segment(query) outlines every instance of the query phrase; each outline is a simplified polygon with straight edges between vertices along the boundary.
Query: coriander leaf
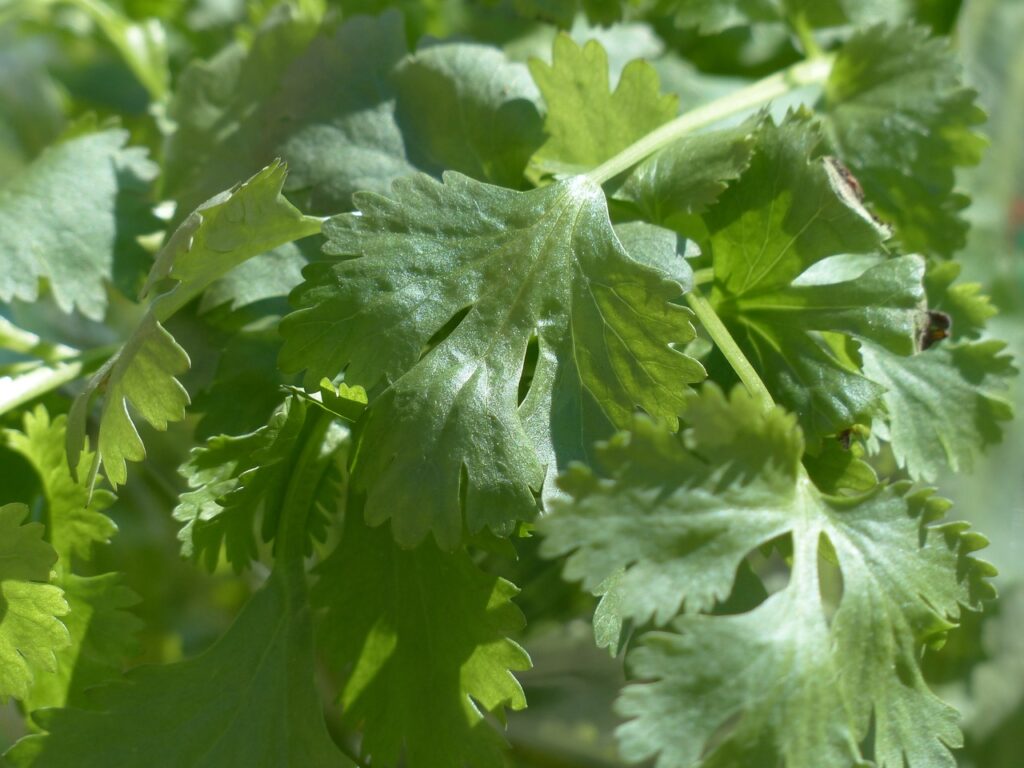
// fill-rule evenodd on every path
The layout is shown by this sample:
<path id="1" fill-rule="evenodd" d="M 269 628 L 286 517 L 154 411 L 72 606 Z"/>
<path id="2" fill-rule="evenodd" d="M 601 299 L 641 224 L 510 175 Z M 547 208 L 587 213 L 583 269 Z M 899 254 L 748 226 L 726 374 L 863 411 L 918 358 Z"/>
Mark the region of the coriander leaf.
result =
<path id="1" fill-rule="evenodd" d="M 147 209 L 148 186 L 156 174 L 156 168 L 139 148 L 125 148 L 129 132 L 122 130 L 89 130 L 85 123 L 61 141 L 48 148 L 0 191 L 0 250 L 5 256 L 5 266 L 0 272 L 0 300 L 37 300 L 41 278 L 47 280 L 58 307 L 64 312 L 77 310 L 92 320 L 102 320 L 107 306 L 106 286 L 116 281 L 122 289 L 134 290 L 134 281 L 149 258 L 134 237 L 157 227 Z"/>
<path id="2" fill-rule="evenodd" d="M 623 756 L 634 762 L 657 757 L 657 766 L 728 766 L 868 764 L 860 749 L 870 727 L 874 733 L 874 759 L 881 768 L 902 768 L 905 758 L 910 764 L 955 765 L 948 748 L 961 742 L 955 712 L 927 689 L 918 667 L 922 644 L 939 641 L 955 624 L 962 606 L 977 608 L 995 593 L 985 580 L 995 569 L 969 556 L 985 542 L 962 523 L 936 524 L 949 503 L 901 483 L 853 497 L 826 497 L 810 483 L 799 464 L 804 442 L 793 418 L 776 409 L 764 415 L 739 387 L 728 400 L 715 388 L 706 386 L 684 414 L 691 430 L 678 439 L 640 421 L 637 432 L 617 438 L 604 449 L 610 474 L 599 478 L 580 468 L 566 478 L 566 487 L 574 496 L 544 521 L 550 554 L 571 551 L 566 575 L 595 584 L 624 568 L 615 590 L 621 617 L 664 623 L 675 611 L 686 611 L 671 623 L 672 632 L 649 632 L 626 660 L 633 677 L 647 682 L 627 685 L 616 708 L 630 720 L 618 730 Z M 728 616 L 700 613 L 731 590 L 737 567 L 753 549 L 784 532 L 792 538 L 793 559 L 788 585 L 751 610 Z M 837 608 L 826 603 L 819 581 L 831 558 L 841 574 L 842 591 Z"/>
<path id="3" fill-rule="evenodd" d="M 539 95 L 526 66 L 509 61 L 502 51 L 484 45 L 429 42 L 402 59 L 395 68 L 392 79 L 396 97 L 395 118 L 405 137 L 410 160 L 418 168 L 437 176 L 446 170 L 454 170 L 478 179 L 513 188 L 524 187 L 524 170 L 537 146 L 542 142 L 541 122 L 536 105 Z"/>
<path id="4" fill-rule="evenodd" d="M 295 398 L 288 398 L 272 415 L 266 425 L 248 434 L 235 437 L 224 435 L 211 438 L 206 445 L 192 449 L 189 460 L 179 469 L 193 490 L 182 494 L 172 516 L 184 524 L 179 533 L 183 555 L 203 560 L 209 570 L 214 570 L 223 547 L 227 559 L 239 572 L 258 554 L 255 536 L 255 521 L 262 505 L 278 503 L 290 479 L 291 459 L 297 448 L 301 448 L 300 439 L 306 420 L 306 404 Z"/>
<path id="5" fill-rule="evenodd" d="M 880 250 L 884 231 L 844 188 L 826 161 L 811 159 L 819 138 L 811 125 L 792 117 L 779 128 L 767 122 L 759 133 L 758 148 L 748 169 L 705 215 L 715 281 L 712 296 L 714 308 L 758 371 L 776 400 L 797 414 L 811 442 L 867 420 L 881 408 L 882 386 L 861 375 L 854 358 L 842 347 L 851 339 L 871 339 L 898 354 L 911 354 L 923 310 L 923 261 L 914 255 L 882 260 L 852 279 L 823 260 L 834 254 L 869 253 Z M 814 282 L 796 280 L 809 268 L 818 264 Z"/>
<path id="6" fill-rule="evenodd" d="M 102 512 L 116 500 L 113 494 L 105 490 L 96 490 L 90 498 L 89 490 L 72 479 L 65 456 L 67 416 L 61 414 L 51 421 L 44 406 L 38 405 L 35 410 L 24 414 L 24 431 L 5 430 L 4 435 L 7 445 L 25 457 L 36 471 L 40 478 L 48 509 L 49 540 L 60 558 L 60 569 L 65 572 L 70 569 L 72 555 L 85 560 L 91 559 L 94 544 L 107 543 L 117 530 L 116 524 Z M 82 453 L 79 466 L 87 468 L 91 465 L 93 454 L 87 450 Z"/>
<path id="7" fill-rule="evenodd" d="M 357 196 L 360 212 L 332 218 L 325 227 L 327 253 L 340 257 L 335 263 L 310 265 L 306 282 L 292 295 L 297 311 L 283 320 L 281 365 L 286 371 L 307 370 L 307 386 L 345 371 L 345 382 L 372 390 L 387 386 L 368 406 L 352 483 L 367 494 L 366 519 L 372 526 L 389 519 L 398 542 L 411 547 L 431 531 L 444 550 L 459 544 L 463 529 L 509 531 L 514 521 L 535 516 L 535 494 L 559 463 L 585 455 L 587 445 L 613 427 L 626 425 L 638 406 L 664 424 L 673 425 L 687 385 L 703 378 L 702 366 L 671 346 L 694 338 L 689 311 L 669 303 L 682 289 L 660 272 L 631 258 L 613 234 L 602 190 L 583 176 L 524 193 L 483 184 L 450 172 L 443 184 L 423 175 L 395 182 L 393 200 L 368 193 Z M 528 394 L 519 402 L 518 383 L 530 339 L 536 333 L 540 353 Z M 442 340 L 433 338 L 455 318 L 458 322 Z"/>
<path id="8" fill-rule="evenodd" d="M 282 244 L 318 232 L 322 223 L 315 217 L 304 216 L 280 194 L 287 170 L 277 161 L 243 183 L 212 198 L 187 217 L 170 238 L 157 257 L 143 291 L 148 292 L 165 279 L 178 280 L 177 285 L 154 299 L 150 308 L 124 346 L 99 369 L 75 401 L 69 414 L 67 437 L 68 460 L 73 471 L 77 469 L 85 436 L 90 399 L 103 386 L 106 392 L 99 420 L 98 450 L 87 483 L 90 487 L 101 462 L 112 486 L 123 485 L 127 477 L 126 461 L 140 461 L 146 452 L 128 410 L 129 402 L 136 413 L 157 429 L 166 429 L 167 423 L 180 420 L 190 399 L 176 377 L 189 370 L 189 356 L 160 323 L 232 268 L 257 255 Z"/>
<path id="9" fill-rule="evenodd" d="M 596 41 L 589 41 L 581 48 L 566 34 L 559 34 L 554 41 L 551 65 L 537 59 L 530 60 L 530 71 L 548 106 L 543 128 L 548 138 L 534 155 L 531 164 L 542 174 L 568 174 L 585 172 L 616 154 L 657 127 L 675 117 L 678 110 L 678 100 L 673 94 L 660 94 L 657 73 L 650 64 L 642 60 L 631 61 L 623 70 L 614 91 L 610 90 L 608 62 L 604 48 Z"/>
<path id="10" fill-rule="evenodd" d="M 496 49 L 463 43 L 432 43 L 413 54 L 407 54 L 401 15 L 391 10 L 375 18 L 354 15 L 338 27 L 283 5 L 268 16 L 248 48 L 238 42 L 206 62 L 196 62 L 185 70 L 170 111 L 180 128 L 168 143 L 167 190 L 187 210 L 237 178 L 247 176 L 276 157 L 283 157 L 292 169 L 285 192 L 305 210 L 326 214 L 352 209 L 351 195 L 360 189 L 386 193 L 392 181 L 420 170 L 437 174 L 449 168 L 508 186 L 522 186 L 524 165 L 540 139 L 535 90 L 522 65 L 511 63 Z M 224 153 L 225 142 L 236 150 Z"/>
<path id="11" fill-rule="evenodd" d="M 964 245 L 967 225 L 959 215 L 968 198 L 954 190 L 956 168 L 978 164 L 985 141 L 974 129 L 986 117 L 975 101 L 975 93 L 963 85 L 958 61 L 945 40 L 929 38 L 928 30 L 910 25 L 880 26 L 859 30 L 838 52 L 819 107 L 827 115 L 825 124 L 831 142 L 862 185 L 866 196 L 881 218 L 895 226 L 896 235 L 906 250 L 948 256 Z"/>
<path id="12" fill-rule="evenodd" d="M 313 602 L 320 612 L 318 635 L 329 661 L 346 672 L 340 699 L 345 724 L 363 727 L 362 754 L 376 766 L 410 765 L 419 768 L 499 765 L 502 739 L 483 718 L 486 713 L 503 720 L 503 708 L 522 709 L 526 704 L 522 689 L 510 671 L 529 669 L 529 656 L 506 635 L 522 628 L 523 616 L 510 600 L 518 591 L 511 583 L 479 571 L 465 552 L 444 553 L 428 540 L 415 550 L 401 550 L 384 528 L 371 529 L 363 523 L 357 506 L 350 506 L 340 544 L 318 569 L 320 577 L 313 589 Z"/>
<path id="13" fill-rule="evenodd" d="M 1004 423 L 1013 417 L 1013 407 L 1007 389 L 1010 380 L 1017 372 L 1003 342 L 989 341 L 950 344 L 944 343 L 909 357 L 895 356 L 869 343 L 862 350 L 865 373 L 888 388 L 884 396 L 888 417 L 888 437 L 897 460 L 916 479 L 934 480 L 946 471 L 962 472 L 971 470 L 975 453 L 1002 440 Z"/>
<path id="14" fill-rule="evenodd" d="M 57 559 L 57 554 L 49 544 L 43 540 L 44 526 L 38 523 L 21 524 L 30 511 L 23 504 L 8 504 L 0 507 L 0 605 L 4 609 L 0 614 L 0 700 L 12 696 L 21 700 L 28 696 L 35 676 L 56 670 L 56 653 L 69 644 L 68 631 L 58 618 L 68 613 L 68 605 L 60 588 L 50 584 L 50 570 Z"/>
<path id="15" fill-rule="evenodd" d="M 581 9 L 591 23 L 605 26 L 614 24 L 622 18 L 622 0 L 513 0 L 513 6 L 517 13 L 525 18 L 554 24 L 563 29 L 571 27 Z"/>
<path id="16" fill-rule="evenodd" d="M 64 572 L 58 579 L 70 610 L 62 619 L 70 636 L 70 645 L 56 652 L 56 671 L 36 675 L 32 688 L 22 703 L 29 712 L 47 707 L 80 706 L 87 702 L 89 688 L 121 676 L 123 662 L 137 651 L 135 634 L 143 627 L 141 621 L 127 610 L 139 602 L 139 596 L 123 583 L 122 574 L 110 573 L 87 577 Z"/>
<path id="17" fill-rule="evenodd" d="M 143 666 L 132 671 L 120 682 L 91 690 L 86 707 L 36 711 L 32 717 L 47 733 L 25 737 L 5 755 L 12 765 L 86 768 L 145 764 L 158 768 L 210 768 L 230 765 L 275 768 L 283 765 L 337 767 L 351 766 L 329 737 L 315 685 L 312 634 L 303 575 L 275 572 L 252 598 L 224 636 L 207 651 L 186 661 L 162 666 Z"/>
<path id="18" fill-rule="evenodd" d="M 684 418 L 692 425 L 684 436 L 667 432 L 649 420 L 637 419 L 631 432 L 618 434 L 599 449 L 598 463 L 609 476 L 604 480 L 582 464 L 575 464 L 558 482 L 573 498 L 555 503 L 552 513 L 538 523 L 544 537 L 541 552 L 546 558 L 571 553 L 566 563 L 564 577 L 593 592 L 622 569 L 626 569 L 615 579 L 614 590 L 620 617 L 664 625 L 684 607 L 687 612 L 706 612 L 729 596 L 739 563 L 753 550 L 790 529 L 793 510 L 768 502 L 792 487 L 804 445 L 791 417 L 777 408 L 763 418 L 756 403 L 736 390 L 728 401 L 716 389 L 705 384 L 704 393 L 687 408 Z M 700 457 L 683 447 L 687 441 L 699 447 Z"/>
<path id="19" fill-rule="evenodd" d="M 200 300 L 199 312 L 204 313 L 226 304 L 231 311 L 268 299 L 287 296 L 290 291 L 301 282 L 301 271 L 307 262 L 298 246 L 293 243 L 286 244 L 261 254 L 241 264 L 211 284 Z"/>
<path id="20" fill-rule="evenodd" d="M 634 169 L 614 193 L 615 199 L 632 202 L 647 221 L 672 227 L 683 217 L 701 213 L 714 203 L 730 182 L 738 178 L 749 165 L 754 146 L 751 127 L 745 125 L 734 128 L 686 136 L 649 157 Z"/>

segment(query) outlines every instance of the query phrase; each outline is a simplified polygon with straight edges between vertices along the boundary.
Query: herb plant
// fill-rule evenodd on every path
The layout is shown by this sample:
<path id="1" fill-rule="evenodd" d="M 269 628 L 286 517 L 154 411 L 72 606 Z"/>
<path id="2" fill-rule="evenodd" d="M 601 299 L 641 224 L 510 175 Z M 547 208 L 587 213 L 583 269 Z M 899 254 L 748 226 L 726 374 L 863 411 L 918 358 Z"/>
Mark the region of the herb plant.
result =
<path id="1" fill-rule="evenodd" d="M 230 14 L 225 3 L 2 3 L 0 36 L 25 74 L 0 90 L 7 141 L 0 187 L 0 411 L 3 415 L 0 506 L 0 697 L 15 699 L 25 730 L 4 756 L 11 766 L 355 766 L 426 768 L 556 765 L 507 744 L 502 731 L 528 704 L 522 685 L 533 628 L 593 619 L 594 640 L 626 675 L 615 705 L 619 760 L 666 768 L 953 767 L 962 738 L 956 710 L 931 690 L 921 659 L 995 595 L 992 567 L 974 554 L 986 544 L 928 484 L 971 468 L 1013 415 L 1006 387 L 1015 370 L 1003 344 L 985 334 L 994 307 L 954 260 L 968 237 L 956 172 L 982 159 L 984 114 L 963 79 L 938 3 L 777 0 L 461 3 L 256 3 Z M 117 559 L 116 531 L 142 517 L 175 522 L 180 555 L 217 577 L 201 583 L 251 593 L 219 638 L 199 652 L 159 652 L 134 586 L 148 578 L 144 551 Z M 117 74 L 108 91 L 74 72 L 99 67 Z"/>

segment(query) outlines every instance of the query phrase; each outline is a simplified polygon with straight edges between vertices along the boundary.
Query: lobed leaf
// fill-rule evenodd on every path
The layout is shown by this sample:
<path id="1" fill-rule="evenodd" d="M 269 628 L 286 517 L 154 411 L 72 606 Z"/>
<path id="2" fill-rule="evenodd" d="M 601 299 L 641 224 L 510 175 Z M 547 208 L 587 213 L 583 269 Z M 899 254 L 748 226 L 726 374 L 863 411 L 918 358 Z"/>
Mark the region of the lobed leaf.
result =
<path id="1" fill-rule="evenodd" d="M 862 349 L 865 373 L 888 388 L 884 396 L 887 411 L 888 437 L 897 460 L 914 479 L 935 480 L 947 471 L 962 472 L 971 470 L 975 454 L 1002 439 L 1004 423 L 1014 416 L 1007 389 L 1009 380 L 1018 373 L 1002 342 L 990 340 L 936 346 L 909 357 L 897 357 L 870 344 Z"/>
<path id="2" fill-rule="evenodd" d="M 117 531 L 117 526 L 103 511 L 115 501 L 114 495 L 107 490 L 97 490 L 90 495 L 88 488 L 75 482 L 70 473 L 65 454 L 67 416 L 62 414 L 51 421 L 49 414 L 43 405 L 37 405 L 33 411 L 23 414 L 24 431 L 4 430 L 4 437 L 7 445 L 27 459 L 40 478 L 48 510 L 48 538 L 60 560 L 62 570 L 69 570 L 72 555 L 84 560 L 91 560 L 95 544 L 107 543 Z M 93 456 L 92 452 L 84 450 L 80 459 L 80 467 L 90 467 Z"/>
<path id="3" fill-rule="evenodd" d="M 975 101 L 975 92 L 964 86 L 957 59 L 945 41 L 930 37 L 926 29 L 905 24 L 894 26 L 878 25 L 857 31 L 838 52 L 819 107 L 825 112 L 829 138 L 859 181 L 877 214 L 892 225 L 904 249 L 948 257 L 964 245 L 967 226 L 959 214 L 969 200 L 954 189 L 956 168 L 978 164 L 986 140 L 974 130 L 986 117 Z"/>
<path id="4" fill-rule="evenodd" d="M 319 437 L 322 441 L 318 450 L 326 456 L 337 454 L 347 439 L 347 430 L 338 423 L 325 434 L 310 435 L 311 421 L 305 401 L 293 396 L 276 409 L 265 426 L 242 436 L 221 435 L 210 439 L 204 447 L 194 448 L 180 472 L 193 490 L 182 494 L 173 514 L 174 518 L 184 524 L 178 536 L 182 543 L 182 554 L 202 561 L 211 572 L 216 568 L 222 550 L 236 572 L 243 571 L 258 554 L 255 532 L 257 519 L 263 514 L 263 540 L 270 541 L 276 534 L 278 517 L 290 483 L 294 482 L 296 464 L 308 441 Z M 318 502 L 321 491 L 327 495 L 335 489 L 333 474 L 322 471 L 320 475 L 311 479 L 313 500 Z"/>
<path id="5" fill-rule="evenodd" d="M 550 66 L 536 58 L 530 61 L 530 71 L 547 105 L 544 127 L 547 138 L 533 156 L 531 164 L 541 174 L 569 174 L 585 172 L 611 157 L 651 131 L 676 116 L 679 100 L 673 95 L 660 93 L 657 72 L 644 60 L 634 60 L 624 67 L 614 91 L 610 90 L 607 55 L 599 42 L 591 40 L 581 48 L 564 32 L 555 38 Z"/>
<path id="6" fill-rule="evenodd" d="M 537 512 L 535 495 L 560 463 L 585 455 L 587 444 L 611 428 L 627 424 L 638 406 L 664 424 L 673 424 L 687 385 L 704 377 L 701 365 L 672 347 L 694 338 L 689 311 L 668 302 L 680 294 L 678 270 L 669 275 L 628 255 L 611 228 L 602 191 L 583 177 L 522 193 L 483 184 L 456 174 L 446 174 L 443 185 L 425 176 L 395 182 L 393 200 L 365 193 L 357 198 L 361 211 L 329 220 L 325 250 L 338 260 L 306 268 L 307 281 L 292 297 L 298 309 L 282 322 L 282 369 L 306 371 L 307 386 L 343 371 L 348 384 L 384 390 L 368 405 L 352 479 L 355 489 L 367 493 L 366 518 L 371 525 L 390 519 L 397 541 L 415 546 L 430 530 L 444 550 L 459 544 L 464 526 L 473 533 L 487 525 L 500 533 Z M 528 393 L 520 400 L 519 383 L 529 342 L 535 334 L 540 351 Z"/>
<path id="7" fill-rule="evenodd" d="M 711 302 L 747 357 L 751 360 L 777 401 L 795 413 L 811 441 L 865 421 L 880 411 L 883 386 L 862 374 L 851 346 L 854 339 L 871 340 L 897 354 L 911 354 L 924 312 L 924 262 L 913 255 L 880 260 L 851 277 L 828 257 L 838 254 L 874 253 L 881 249 L 886 230 L 859 204 L 827 161 L 812 158 L 819 138 L 810 123 L 791 117 L 781 127 L 765 123 L 759 134 L 757 151 L 749 168 L 704 216 L 709 232 L 709 251 L 715 278 Z"/>
<path id="8" fill-rule="evenodd" d="M 36 676 L 56 670 L 56 653 L 69 644 L 69 633 L 59 618 L 68 613 L 68 606 L 61 589 L 50 584 L 50 571 L 57 558 L 56 551 L 43 539 L 44 527 L 41 523 L 22 523 L 29 511 L 23 504 L 8 504 L 0 507 L 0 604 L 4 608 L 0 615 L 0 700 L 12 696 L 19 699 L 27 698 Z"/>
<path id="9" fill-rule="evenodd" d="M 279 156 L 292 168 L 285 191 L 305 210 L 326 214 L 352 209 L 352 194 L 360 189 L 386 193 L 392 181 L 420 170 L 437 175 L 448 168 L 510 187 L 522 187 L 524 165 L 540 139 L 535 90 L 523 65 L 510 63 L 500 51 L 480 44 L 430 42 L 407 54 L 402 16 L 393 10 L 377 17 L 353 16 L 336 28 L 314 13 L 280 5 L 257 31 L 251 45 L 233 44 L 210 60 L 193 62 L 183 73 L 170 110 L 179 127 L 168 145 L 167 189 L 186 211 L 239 177 L 245 177 Z"/>
<path id="10" fill-rule="evenodd" d="M 107 307 L 107 286 L 114 283 L 130 294 L 136 287 L 135 279 L 144 269 L 149 257 L 134 238 L 156 228 L 157 223 L 147 209 L 149 186 L 158 171 L 142 149 L 126 147 L 128 132 L 120 129 L 94 130 L 85 122 L 45 151 L 0 190 L 0 253 L 4 254 L 4 267 L 0 272 L 0 300 L 36 301 L 41 280 L 46 280 L 58 307 L 65 313 L 77 310 L 92 320 L 102 321 Z"/>
<path id="11" fill-rule="evenodd" d="M 96 454 L 87 484 L 91 486 L 101 462 L 113 487 L 127 481 L 126 461 L 141 461 L 146 451 L 128 410 L 129 405 L 147 422 L 161 431 L 171 422 L 181 420 L 190 398 L 176 377 L 189 370 L 189 356 L 160 323 L 231 268 L 284 243 L 319 232 L 320 219 L 303 215 L 280 194 L 287 173 L 283 165 L 277 161 L 243 183 L 201 204 L 175 231 L 157 257 L 143 292 L 148 293 L 167 278 L 179 281 L 175 287 L 157 297 L 127 342 L 90 380 L 71 408 L 67 434 L 68 460 L 73 472 L 78 469 L 91 399 L 102 387 L 106 394 L 100 414 Z"/>
<path id="12" fill-rule="evenodd" d="M 737 389 L 729 399 L 707 386 L 685 412 L 691 428 L 679 439 L 640 421 L 635 432 L 618 437 L 601 450 L 609 474 L 599 477 L 580 467 L 563 481 L 573 497 L 542 522 L 548 554 L 570 553 L 565 576 L 592 585 L 614 576 L 610 607 L 622 620 L 671 622 L 671 632 L 649 632 L 626 660 L 635 682 L 624 690 L 617 707 L 629 721 L 618 730 L 623 755 L 633 762 L 655 757 L 657 766 L 867 765 L 871 758 L 881 768 L 901 768 L 904 764 L 955 765 L 949 749 L 961 743 L 954 710 L 930 693 L 918 668 L 922 644 L 936 642 L 955 625 L 963 605 L 974 609 L 995 593 L 986 580 L 995 570 L 969 555 L 985 543 L 962 523 L 935 523 L 950 505 L 926 491 L 911 492 L 907 484 L 880 487 L 859 496 L 830 497 L 816 489 L 799 466 L 804 441 L 794 419 L 777 410 L 762 414 L 744 390 Z M 793 543 L 788 585 L 751 609 L 708 615 L 732 591 L 740 564 L 759 546 L 785 533 Z M 835 606 L 822 582 L 834 562 L 843 588 Z M 862 746 L 870 728 L 874 731 L 873 753 Z"/>

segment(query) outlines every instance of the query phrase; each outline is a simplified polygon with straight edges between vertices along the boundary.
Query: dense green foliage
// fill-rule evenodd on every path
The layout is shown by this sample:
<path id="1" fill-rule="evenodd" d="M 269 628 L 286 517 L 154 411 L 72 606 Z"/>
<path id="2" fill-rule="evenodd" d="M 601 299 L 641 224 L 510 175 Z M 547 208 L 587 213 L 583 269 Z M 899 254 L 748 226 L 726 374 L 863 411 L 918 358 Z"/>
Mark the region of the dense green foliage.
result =
<path id="1" fill-rule="evenodd" d="M 990 467 L 1019 465 L 1020 439 L 988 458 L 1011 426 L 1022 271 L 1001 227 L 1023 180 L 1021 72 L 979 53 L 1006 58 L 1024 18 L 1011 2 L 936 0 L 556 0 L 465 1 L 0 0 L 0 703 L 0 761 L 13 767 L 178 766 L 482 768 L 644 764 L 665 768 L 1008 767 L 1022 704 L 1020 568 L 1003 577 L 1008 596 L 996 601 L 997 569 L 976 554 L 989 543 L 961 515 L 1005 532 L 1011 509 L 992 515 Z M 1011 561 L 1017 533 L 992 547 L 997 561 Z M 940 481 L 963 503 L 955 507 L 926 484 Z"/>

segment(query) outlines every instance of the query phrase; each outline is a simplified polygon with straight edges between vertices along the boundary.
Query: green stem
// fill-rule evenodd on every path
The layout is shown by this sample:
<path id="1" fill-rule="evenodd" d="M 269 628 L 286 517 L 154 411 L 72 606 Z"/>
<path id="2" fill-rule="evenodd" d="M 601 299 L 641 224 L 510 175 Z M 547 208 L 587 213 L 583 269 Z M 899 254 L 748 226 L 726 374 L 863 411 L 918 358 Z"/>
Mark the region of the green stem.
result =
<path id="1" fill-rule="evenodd" d="M 805 13 L 800 13 L 789 17 L 788 22 L 791 29 L 797 38 L 805 56 L 810 60 L 818 59 L 823 57 L 824 53 L 814 37 L 812 29 L 806 18 Z"/>
<path id="2" fill-rule="evenodd" d="M 765 412 L 775 405 L 774 400 L 763 382 L 709 302 L 696 287 L 686 295 L 687 301 L 708 334 L 734 370 L 750 394 L 761 404 Z"/>
<path id="3" fill-rule="evenodd" d="M 830 73 L 833 59 L 827 55 L 803 61 L 739 90 L 690 111 L 656 129 L 589 172 L 587 176 L 598 184 L 602 184 L 634 166 L 659 150 L 684 136 L 735 115 L 763 105 L 800 87 L 823 83 Z"/>
<path id="4" fill-rule="evenodd" d="M 699 286 L 712 282 L 714 279 L 714 271 L 713 267 L 699 269 L 694 271 L 694 285 Z"/>

